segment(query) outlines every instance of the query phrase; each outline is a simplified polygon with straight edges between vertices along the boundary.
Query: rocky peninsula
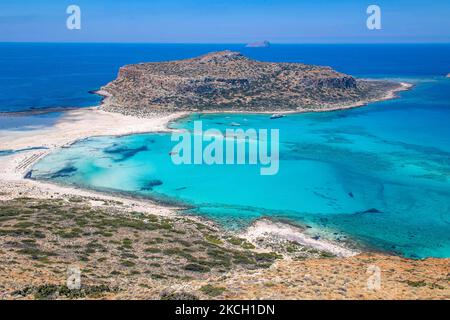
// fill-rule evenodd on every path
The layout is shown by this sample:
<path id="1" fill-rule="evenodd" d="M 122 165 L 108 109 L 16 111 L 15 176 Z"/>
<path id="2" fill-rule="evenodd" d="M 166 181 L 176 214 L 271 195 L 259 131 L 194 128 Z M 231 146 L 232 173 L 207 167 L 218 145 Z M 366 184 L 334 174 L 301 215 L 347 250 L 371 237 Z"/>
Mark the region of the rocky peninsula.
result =
<path id="1" fill-rule="evenodd" d="M 347 108 L 394 97 L 394 92 L 406 89 L 404 84 L 387 81 L 372 81 L 360 79 L 336 71 L 329 67 L 310 65 L 298 63 L 280 63 L 255 61 L 244 56 L 240 52 L 224 51 L 210 53 L 199 57 L 177 61 L 145 63 L 123 66 L 120 70 L 117 78 L 96 92 L 104 96 L 103 110 L 130 115 L 146 116 L 146 114 L 169 113 L 184 111 L 193 112 L 289 112 L 322 111 Z"/>

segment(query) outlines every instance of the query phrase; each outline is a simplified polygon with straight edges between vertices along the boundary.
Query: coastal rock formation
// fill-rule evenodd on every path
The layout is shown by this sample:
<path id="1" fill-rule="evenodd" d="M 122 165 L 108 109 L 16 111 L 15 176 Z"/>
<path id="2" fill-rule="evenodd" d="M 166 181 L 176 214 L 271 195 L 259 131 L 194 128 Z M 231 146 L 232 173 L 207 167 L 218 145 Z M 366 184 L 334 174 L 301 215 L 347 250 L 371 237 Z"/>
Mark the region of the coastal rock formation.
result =
<path id="1" fill-rule="evenodd" d="M 98 93 L 106 97 L 103 106 L 105 110 L 127 114 L 143 115 L 147 113 L 185 111 L 236 111 L 263 112 L 319 110 L 347 107 L 385 98 L 387 94 L 399 88 L 401 84 L 384 81 L 372 81 L 358 80 L 353 77 L 336 71 L 328 67 L 309 65 L 297 63 L 279 63 L 261 62 L 250 59 L 237 52 L 221 51 L 186 60 L 128 65 L 120 68 L 118 78 L 102 88 Z"/>
<path id="2" fill-rule="evenodd" d="M 255 42 L 249 43 L 245 46 L 248 48 L 266 48 L 270 47 L 270 42 L 268 41 L 259 41 Z"/>

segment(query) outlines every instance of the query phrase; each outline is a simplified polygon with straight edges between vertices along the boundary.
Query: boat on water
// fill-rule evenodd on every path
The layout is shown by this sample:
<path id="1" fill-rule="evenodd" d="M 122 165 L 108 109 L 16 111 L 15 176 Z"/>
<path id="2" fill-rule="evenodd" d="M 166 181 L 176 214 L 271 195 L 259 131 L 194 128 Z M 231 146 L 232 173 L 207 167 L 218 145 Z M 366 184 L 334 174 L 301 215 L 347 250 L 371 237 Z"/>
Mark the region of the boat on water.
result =
<path id="1" fill-rule="evenodd" d="M 269 118 L 272 119 L 276 119 L 285 117 L 285 115 L 283 114 L 274 114 Z"/>

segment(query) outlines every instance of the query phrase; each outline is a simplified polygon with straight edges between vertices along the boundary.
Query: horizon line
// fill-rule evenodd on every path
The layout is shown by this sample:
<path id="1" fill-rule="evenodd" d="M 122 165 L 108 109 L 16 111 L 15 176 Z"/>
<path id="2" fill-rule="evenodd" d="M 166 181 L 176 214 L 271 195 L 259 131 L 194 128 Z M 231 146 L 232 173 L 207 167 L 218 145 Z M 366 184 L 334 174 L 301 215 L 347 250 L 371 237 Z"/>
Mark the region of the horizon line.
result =
<path id="1" fill-rule="evenodd" d="M 131 42 L 125 41 L 0 41 L 0 44 L 71 44 L 147 44 L 170 45 L 246 45 L 250 42 L 165 42 L 129 41 Z M 450 44 L 450 41 L 444 42 L 436 41 L 438 42 L 427 42 L 423 41 L 415 42 L 270 42 L 269 40 L 270 45 L 341 45 L 393 45 L 424 44 Z M 261 47 L 253 47 L 256 49 L 265 49 Z"/>

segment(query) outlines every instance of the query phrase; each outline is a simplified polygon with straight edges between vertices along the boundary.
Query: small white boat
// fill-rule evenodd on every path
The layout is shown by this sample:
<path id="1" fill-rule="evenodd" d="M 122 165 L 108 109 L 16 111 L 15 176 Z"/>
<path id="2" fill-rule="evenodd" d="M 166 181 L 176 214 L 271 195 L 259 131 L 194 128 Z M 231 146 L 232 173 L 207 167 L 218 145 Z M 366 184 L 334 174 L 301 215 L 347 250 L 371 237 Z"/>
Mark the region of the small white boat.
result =
<path id="1" fill-rule="evenodd" d="M 285 115 L 283 114 L 274 114 L 269 118 L 272 119 L 276 119 L 285 117 Z"/>

